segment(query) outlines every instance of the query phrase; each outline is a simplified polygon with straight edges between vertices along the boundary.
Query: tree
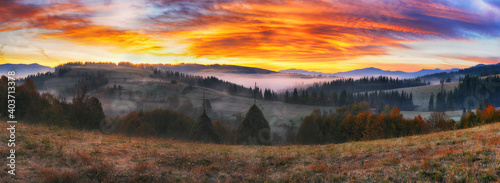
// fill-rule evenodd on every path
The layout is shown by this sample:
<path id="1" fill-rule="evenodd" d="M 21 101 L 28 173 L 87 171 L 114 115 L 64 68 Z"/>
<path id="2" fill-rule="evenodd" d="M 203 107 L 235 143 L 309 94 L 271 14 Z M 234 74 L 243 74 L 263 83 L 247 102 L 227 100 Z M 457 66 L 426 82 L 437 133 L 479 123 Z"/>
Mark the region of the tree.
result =
<path id="1" fill-rule="evenodd" d="M 129 136 L 134 136 L 143 137 L 154 136 L 156 135 L 156 131 L 147 123 L 143 122 L 140 118 L 138 113 L 136 112 L 131 112 L 126 116 L 122 117 L 121 121 L 118 126 L 116 131 L 119 133 Z"/>
<path id="2" fill-rule="evenodd" d="M 452 129 L 455 127 L 455 122 L 453 122 L 445 112 L 432 112 L 430 116 L 428 121 L 430 126 L 436 130 L 439 131 L 451 130 Z"/>
<path id="3" fill-rule="evenodd" d="M 481 112 L 480 120 L 481 124 L 485 124 L 495 122 L 497 119 L 498 121 L 498 115 L 495 109 L 492 105 L 487 105 L 487 107 L 482 111 Z"/>
<path id="4" fill-rule="evenodd" d="M 436 105 L 435 110 L 440 111 L 446 111 L 447 106 L 446 103 L 446 92 L 444 91 L 442 92 L 438 92 L 436 99 Z"/>
<path id="5" fill-rule="evenodd" d="M 333 106 L 336 106 L 338 101 L 338 96 L 337 91 L 334 91 L 332 95 L 332 98 Z"/>
<path id="6" fill-rule="evenodd" d="M 453 97 L 453 93 L 450 91 L 447 96 L 446 101 L 446 105 L 448 110 L 454 110 L 454 106 L 453 102 L 454 104 Z"/>
<path id="7" fill-rule="evenodd" d="M 103 111 L 101 102 L 96 98 L 94 97 L 90 97 L 86 102 L 87 114 L 89 121 L 87 121 L 87 123 L 84 128 L 91 129 L 99 129 L 100 125 L 103 121 L 105 119 L 105 115 Z"/>
<path id="8" fill-rule="evenodd" d="M 285 103 L 290 103 L 289 94 L 288 89 L 285 93 L 284 98 Z"/>
<path id="9" fill-rule="evenodd" d="M 353 138 L 357 141 L 363 139 L 363 132 L 365 131 L 366 125 L 368 118 L 369 114 L 366 110 L 365 112 L 359 113 L 356 115 L 355 124 L 352 126 L 354 127 L 353 132 Z"/>
<path id="10" fill-rule="evenodd" d="M 431 93 L 431 96 L 429 100 L 428 109 L 430 111 L 434 111 L 434 95 L 435 94 Z"/>
<path id="11" fill-rule="evenodd" d="M 48 125 L 53 125 L 61 127 L 65 127 L 69 126 L 69 122 L 66 118 L 64 114 L 64 110 L 62 106 L 58 100 L 52 95 L 48 93 L 44 93 L 41 98 L 49 104 L 49 105 L 45 107 L 44 108 L 41 115 L 40 121 L 45 124 Z"/>
<path id="12" fill-rule="evenodd" d="M 69 116 L 71 126 L 76 128 L 92 130 L 93 129 L 99 129 L 99 124 L 104 121 L 105 116 L 102 108 L 102 104 L 100 102 L 97 98 L 88 96 L 86 92 L 88 90 L 84 89 L 77 92 L 73 98 L 72 102 L 70 105 L 70 118 Z"/>
<path id="13" fill-rule="evenodd" d="M 338 99 L 338 106 L 342 106 L 347 105 L 347 101 L 348 95 L 347 97 L 347 92 L 346 90 L 342 90 Z"/>
<path id="14" fill-rule="evenodd" d="M 344 141 L 350 141 L 355 140 L 354 133 L 355 127 L 355 123 L 356 117 L 353 115 L 349 113 L 342 121 L 340 126 L 342 133 L 342 137 Z"/>
<path id="15" fill-rule="evenodd" d="M 295 105 L 296 104 L 299 102 L 298 90 L 295 88 L 292 95 L 292 101 Z"/>
<path id="16" fill-rule="evenodd" d="M 218 120 L 216 120 L 213 125 L 217 132 L 220 136 L 221 138 L 221 142 L 225 144 L 232 144 L 233 142 L 234 136 L 232 131 L 228 127 L 224 125 Z"/>
<path id="17" fill-rule="evenodd" d="M 383 130 L 379 123 L 376 122 L 376 120 L 377 116 L 375 114 L 371 113 L 370 113 L 367 118 L 366 120 L 365 127 L 363 132 L 363 136 L 362 140 L 373 140 L 379 138 L 379 135 L 382 131 Z"/>
<path id="18" fill-rule="evenodd" d="M 24 84 L 16 88 L 16 117 L 32 123 L 36 122 L 40 119 L 41 111 L 42 111 L 41 106 L 41 97 L 35 86 L 33 81 L 31 79 L 27 79 Z"/>
<path id="19" fill-rule="evenodd" d="M 317 114 L 319 111 L 319 109 L 316 109 L 309 115 L 305 117 L 299 129 L 298 135 L 300 143 L 303 144 L 319 144 L 320 142 L 320 131 L 319 126 L 317 122 L 318 118 L 321 118 L 321 116 Z"/>

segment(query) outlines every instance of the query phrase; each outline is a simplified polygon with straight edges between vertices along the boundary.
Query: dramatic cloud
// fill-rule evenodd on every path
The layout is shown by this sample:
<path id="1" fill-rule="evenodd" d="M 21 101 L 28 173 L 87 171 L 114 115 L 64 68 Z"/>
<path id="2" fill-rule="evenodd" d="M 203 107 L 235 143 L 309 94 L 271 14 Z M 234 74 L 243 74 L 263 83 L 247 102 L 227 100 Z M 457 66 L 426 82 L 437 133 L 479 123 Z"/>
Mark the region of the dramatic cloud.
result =
<path id="1" fill-rule="evenodd" d="M 178 35 L 188 40 L 191 44 L 189 48 L 190 53 L 200 56 L 210 55 L 215 56 L 269 59 L 274 61 L 285 60 L 300 62 L 308 60 L 314 60 L 328 62 L 359 56 L 376 55 L 384 55 L 388 46 L 401 47 L 400 42 L 439 39 L 469 39 L 500 36 L 500 25 L 498 21 L 490 19 L 485 15 L 457 6 L 452 6 L 446 1 L 428 1 L 424 0 L 414 1 L 376 0 L 354 1 L 294 1 L 290 0 L 274 1 L 174 1 L 164 0 L 152 4 L 163 11 L 160 15 L 150 17 L 149 21 L 157 26 L 155 30 L 160 31 L 167 35 Z"/>
<path id="2" fill-rule="evenodd" d="M 15 8 L 9 9 L 5 7 L 7 11 L 3 12 L 0 16 L 5 18 L 1 21 L 4 25 L 0 31 L 9 31 L 19 29 L 26 31 L 33 30 L 39 30 L 37 37 L 43 39 L 50 39 L 54 38 L 79 43 L 77 44 L 89 45 L 108 46 L 114 48 L 113 50 L 119 52 L 137 53 L 141 54 L 159 50 L 163 47 L 159 41 L 153 39 L 151 35 L 142 34 L 134 30 L 121 30 L 110 26 L 102 25 L 96 25 L 91 22 L 95 11 L 103 8 L 96 6 L 86 6 L 80 3 L 73 2 L 42 5 L 37 6 L 33 5 L 18 4 L 13 1 L 7 4 Z"/>
<path id="3" fill-rule="evenodd" d="M 494 40 L 500 38 L 500 15 L 499 0 L 467 0 L 463 1 L 447 0 L 203 0 L 183 0 L 104 1 L 65 1 L 58 3 L 47 2 L 27 3 L 9 0 L 0 2 L 0 37 L 5 36 L 2 32 L 34 34 L 34 39 L 70 42 L 77 45 L 108 50 L 110 54 L 135 55 L 126 58 L 137 58 L 142 55 L 146 58 L 155 57 L 157 61 L 170 62 L 179 59 L 186 62 L 203 62 L 207 59 L 219 63 L 261 66 L 274 70 L 292 68 L 302 64 L 308 69 L 317 70 L 334 69 L 341 70 L 340 65 L 351 63 L 362 63 L 361 59 L 377 60 L 393 55 L 395 50 L 407 50 L 416 49 L 408 45 L 417 42 L 463 40 Z M 499 61 L 493 59 L 489 62 L 478 58 L 494 58 L 489 55 L 461 55 L 462 60 L 480 63 L 494 63 Z M 434 55 L 434 59 L 424 60 L 420 62 L 422 68 L 429 68 L 429 64 L 434 66 L 453 65 L 445 60 L 440 63 L 431 63 L 437 59 L 442 59 L 441 55 Z M 379 60 L 388 69 L 398 67 L 399 62 Z M 369 65 L 349 66 L 349 68 L 361 68 Z M 436 49 L 453 49 L 441 47 Z"/>

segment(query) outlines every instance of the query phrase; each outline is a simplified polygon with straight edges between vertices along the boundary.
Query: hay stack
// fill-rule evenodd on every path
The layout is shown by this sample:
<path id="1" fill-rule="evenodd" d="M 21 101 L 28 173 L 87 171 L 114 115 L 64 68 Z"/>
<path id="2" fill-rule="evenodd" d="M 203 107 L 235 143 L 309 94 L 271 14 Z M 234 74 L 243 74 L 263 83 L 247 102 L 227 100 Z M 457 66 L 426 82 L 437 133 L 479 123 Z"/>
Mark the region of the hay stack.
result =
<path id="1" fill-rule="evenodd" d="M 202 142 L 207 143 L 221 143 L 221 140 L 210 119 L 207 115 L 205 111 L 204 112 L 201 116 L 200 116 L 198 120 L 193 126 L 190 131 L 189 136 L 190 140 Z"/>
<path id="2" fill-rule="evenodd" d="M 271 134 L 270 127 L 268 122 L 265 118 L 261 110 L 254 104 L 249 110 L 240 124 L 236 133 L 236 144 L 253 145 L 271 145 L 272 140 L 271 139 Z"/>

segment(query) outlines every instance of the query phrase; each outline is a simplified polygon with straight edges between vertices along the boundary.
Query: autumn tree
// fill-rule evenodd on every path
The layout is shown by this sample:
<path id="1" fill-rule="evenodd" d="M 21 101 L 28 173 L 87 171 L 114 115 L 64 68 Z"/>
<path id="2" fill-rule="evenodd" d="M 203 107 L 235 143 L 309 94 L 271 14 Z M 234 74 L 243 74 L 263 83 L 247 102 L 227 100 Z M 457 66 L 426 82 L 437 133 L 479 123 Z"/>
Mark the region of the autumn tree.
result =
<path id="1" fill-rule="evenodd" d="M 156 135 L 156 131 L 148 124 L 142 121 L 137 112 L 132 112 L 127 115 L 123 117 L 120 121 L 116 130 L 117 133 L 123 134 L 129 136 L 134 136 L 143 137 L 154 136 Z"/>
<path id="2" fill-rule="evenodd" d="M 450 130 L 454 128 L 455 126 L 455 122 L 449 118 L 449 116 L 444 112 L 432 112 L 429 118 L 429 125 L 437 131 L 441 131 Z"/>
<path id="3" fill-rule="evenodd" d="M 300 127 L 299 128 L 298 135 L 300 143 L 305 144 L 319 144 L 320 142 L 320 131 L 318 122 L 321 118 L 321 114 L 319 110 L 320 109 L 315 109 L 311 114 L 305 117 Z"/>
<path id="4" fill-rule="evenodd" d="M 41 97 L 34 84 L 31 79 L 27 79 L 23 85 L 19 86 L 16 90 L 16 118 L 21 119 L 27 122 L 34 123 L 40 119 L 42 108 L 40 100 Z"/>
<path id="5" fill-rule="evenodd" d="M 75 127 L 75 128 L 92 130 L 93 129 L 99 129 L 100 124 L 102 123 L 105 117 L 102 107 L 101 102 L 97 98 L 89 96 L 86 89 L 82 89 L 75 94 L 70 105 L 70 112 L 69 117 L 71 126 Z"/>
<path id="6" fill-rule="evenodd" d="M 217 132 L 220 136 L 221 138 L 221 142 L 225 144 L 232 144 L 234 140 L 234 135 L 230 128 L 229 128 L 221 123 L 219 120 L 216 120 L 213 124 L 213 125 Z"/>

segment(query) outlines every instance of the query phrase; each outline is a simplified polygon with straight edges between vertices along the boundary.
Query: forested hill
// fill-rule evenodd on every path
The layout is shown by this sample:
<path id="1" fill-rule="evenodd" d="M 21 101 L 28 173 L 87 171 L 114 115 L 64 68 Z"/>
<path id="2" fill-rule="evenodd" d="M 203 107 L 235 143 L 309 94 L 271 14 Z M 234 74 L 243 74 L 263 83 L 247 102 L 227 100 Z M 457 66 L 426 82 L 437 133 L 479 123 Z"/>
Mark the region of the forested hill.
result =
<path id="1" fill-rule="evenodd" d="M 436 94 L 435 106 L 429 105 L 429 110 L 446 111 L 446 110 L 467 109 L 469 110 L 478 108 L 479 109 L 484 109 L 487 105 L 491 105 L 496 107 L 500 106 L 500 78 L 498 75 L 485 77 L 473 76 L 466 75 L 465 77 L 460 79 L 458 86 L 454 89 L 449 91 L 443 90 Z"/>
<path id="2" fill-rule="evenodd" d="M 457 70 L 459 71 L 454 71 L 447 73 L 448 72 L 444 72 L 433 74 L 427 75 L 420 77 L 418 77 L 422 80 L 433 81 L 437 82 L 441 80 L 451 82 L 456 82 L 467 75 L 474 76 L 482 76 L 495 75 L 500 73 L 500 63 L 497 64 L 489 65 L 480 64 L 473 67 Z"/>
<path id="3" fill-rule="evenodd" d="M 183 73 L 209 73 L 213 72 L 222 73 L 226 73 L 249 74 L 267 74 L 276 73 L 276 72 L 269 70 L 259 68 L 239 66 L 233 65 L 228 65 L 214 64 L 210 65 L 192 64 L 155 64 L 154 66 L 163 71 L 177 71 Z"/>
<path id="4" fill-rule="evenodd" d="M 365 77 L 358 79 L 352 79 L 352 78 L 332 80 L 331 82 L 318 83 L 312 86 L 307 88 L 308 92 L 315 91 L 317 92 L 322 91 L 327 93 L 331 93 L 335 91 L 339 92 L 343 90 L 350 92 L 356 92 L 375 91 L 409 87 L 422 86 L 428 84 L 423 80 L 418 78 L 416 79 L 402 79 L 383 76 L 378 77 Z"/>
<path id="5" fill-rule="evenodd" d="M 110 82 L 117 83 L 117 77 L 124 81 L 132 79 L 139 76 L 151 79 L 158 79 L 173 83 L 184 83 L 191 86 L 200 86 L 217 90 L 222 92 L 226 92 L 232 95 L 253 98 L 255 94 L 258 99 L 263 99 L 262 91 L 259 87 L 253 88 L 249 88 L 222 80 L 212 76 L 199 76 L 192 74 L 188 74 L 177 71 L 159 69 L 159 67 L 177 69 L 187 69 L 191 71 L 198 71 L 206 69 L 214 69 L 218 67 L 222 68 L 228 72 L 231 70 L 245 70 L 250 73 L 255 72 L 268 72 L 265 70 L 259 70 L 243 67 L 236 67 L 221 65 L 212 65 L 204 67 L 196 64 L 183 64 L 176 67 L 172 65 L 152 64 L 134 64 L 127 62 L 114 63 L 110 62 L 102 62 L 98 63 L 88 62 L 71 62 L 60 65 L 55 68 L 55 72 L 39 73 L 34 75 L 30 75 L 25 78 L 20 80 L 20 83 L 24 83 L 25 79 L 31 79 L 37 88 L 43 90 L 53 90 L 53 88 L 48 88 L 46 84 L 56 80 L 62 80 L 67 81 L 66 87 L 56 88 L 60 92 L 66 95 L 72 95 L 76 89 L 86 88 L 87 90 L 92 91 L 102 87 L 109 86 Z M 129 75 L 141 72 L 141 75 L 124 76 L 122 78 L 121 75 Z M 110 88 L 120 90 L 120 85 Z M 189 86 L 186 91 L 190 89 Z M 135 79 L 141 79 L 140 77 Z"/>
<path id="6" fill-rule="evenodd" d="M 309 105 L 344 106 L 353 104 L 355 102 L 367 101 L 374 107 L 382 108 L 389 104 L 390 107 L 397 106 L 404 110 L 412 110 L 414 109 L 412 93 L 402 92 L 397 91 L 387 92 L 381 91 L 390 89 L 410 87 L 421 86 L 426 85 L 426 82 L 419 79 L 401 79 L 382 76 L 378 77 L 366 77 L 356 80 L 351 78 L 334 80 L 330 82 L 318 83 L 306 89 L 298 89 L 296 88 L 291 91 L 287 91 L 282 94 L 284 102 Z"/>

